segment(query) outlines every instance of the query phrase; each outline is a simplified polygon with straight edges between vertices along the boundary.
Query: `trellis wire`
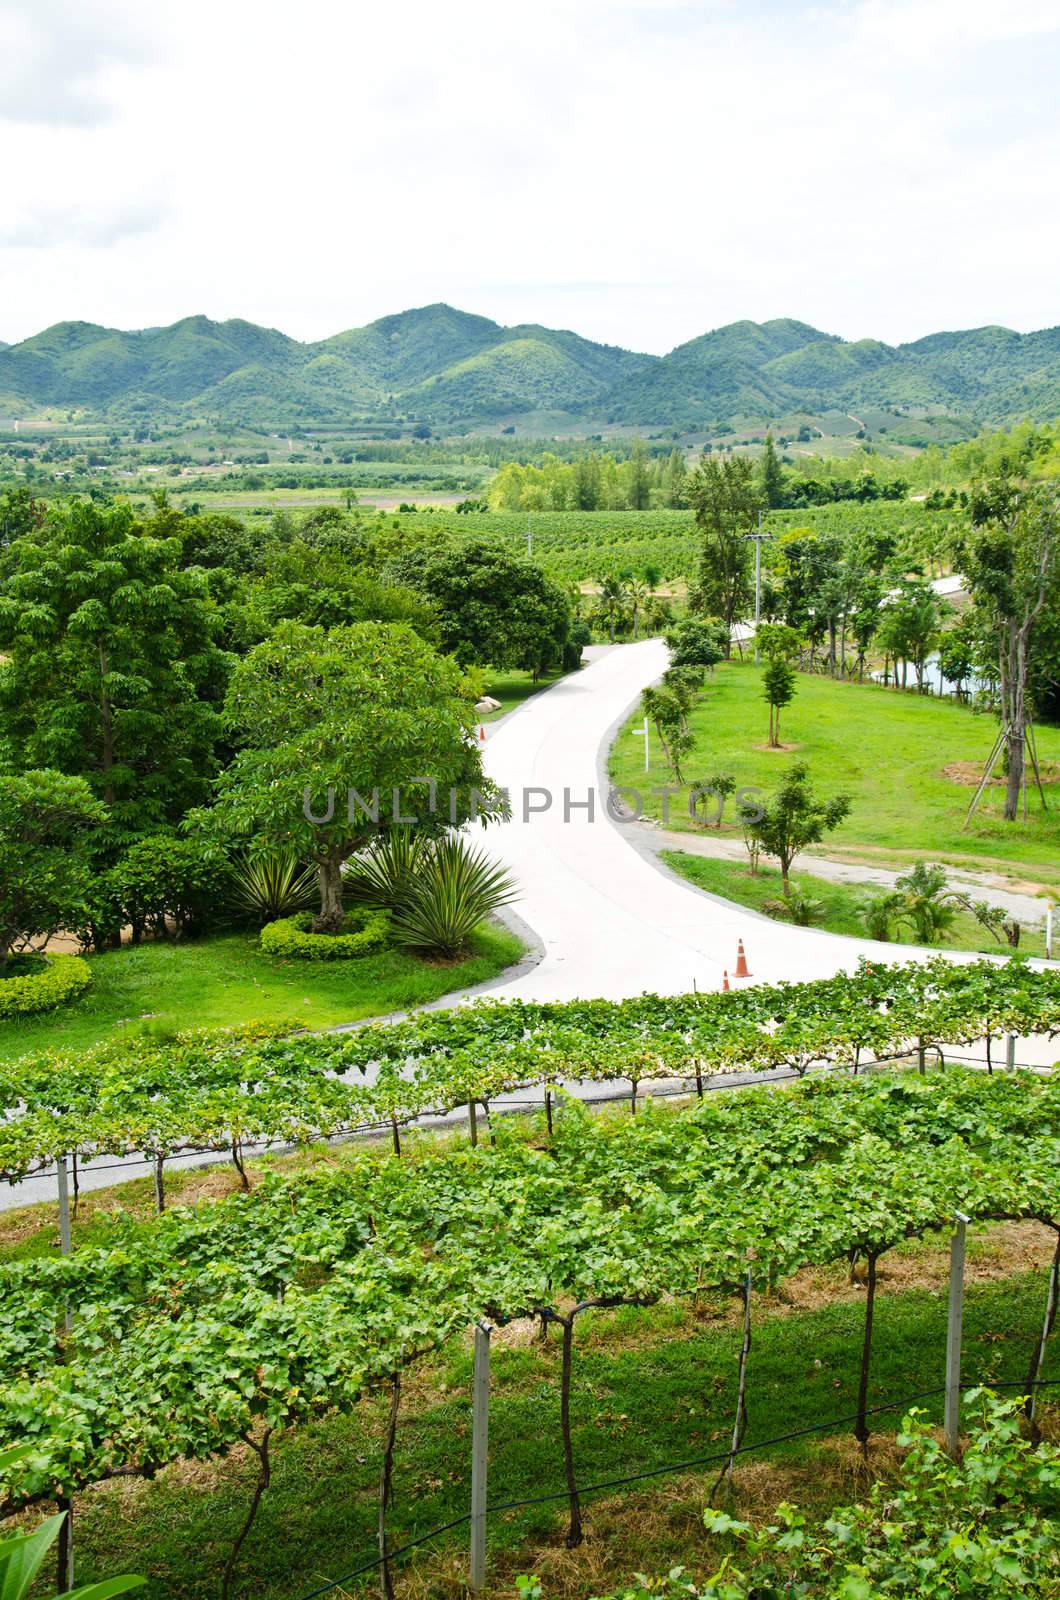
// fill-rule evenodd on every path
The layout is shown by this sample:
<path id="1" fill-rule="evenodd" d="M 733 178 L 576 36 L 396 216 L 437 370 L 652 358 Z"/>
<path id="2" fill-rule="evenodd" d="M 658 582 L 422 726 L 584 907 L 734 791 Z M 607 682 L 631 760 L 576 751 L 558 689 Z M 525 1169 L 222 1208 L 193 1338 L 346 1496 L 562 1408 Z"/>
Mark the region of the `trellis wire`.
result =
<path id="1" fill-rule="evenodd" d="M 705 1456 L 665 1465 L 579 1487 L 578 1495 L 586 1495 L 704 1466 L 727 1462 L 731 1455 L 741 1456 L 856 1422 L 858 1413 L 854 1413 L 749 1444 L 741 1444 L 734 1452 L 728 1449 Z M 388 1562 L 393 1561 L 440 1536 L 470 1523 L 471 1513 L 467 1512 L 388 1552 Z M 300 1600 L 316 1600 L 380 1566 L 380 1557 L 376 1555 L 359 1566 L 303 1595 Z M 567 1488 L 538 1496 L 487 1505 L 487 1516 L 569 1499 Z M 865 1415 L 880 1415 L 907 1407 L 921 1400 L 945 1395 L 946 1385 L 940 1385 L 868 1409 Z M 1038 1380 L 1032 1385 L 1018 1380 L 995 1382 L 962 1382 L 962 1388 L 987 1387 L 995 1390 L 1018 1389 L 1023 1392 L 1032 1387 L 1036 1390 L 1060 1385 L 1060 1379 Z"/>

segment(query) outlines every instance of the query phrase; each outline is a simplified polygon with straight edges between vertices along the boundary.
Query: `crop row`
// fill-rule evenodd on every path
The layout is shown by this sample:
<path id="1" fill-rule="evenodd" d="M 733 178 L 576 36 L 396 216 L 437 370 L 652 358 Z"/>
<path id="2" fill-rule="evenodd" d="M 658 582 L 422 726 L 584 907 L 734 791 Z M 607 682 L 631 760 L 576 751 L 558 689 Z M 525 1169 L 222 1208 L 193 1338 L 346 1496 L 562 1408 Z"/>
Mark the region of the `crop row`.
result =
<path id="1" fill-rule="evenodd" d="M 786 1068 L 801 1074 L 817 1066 L 851 1067 L 907 1052 L 988 1039 L 1060 1032 L 1060 974 L 1018 962 L 956 964 L 940 958 L 928 963 L 891 966 L 862 963 L 855 974 L 796 984 L 757 985 L 727 994 L 645 995 L 624 1001 L 486 1002 L 343 1033 L 294 1034 L 255 1029 L 197 1032 L 166 1040 L 120 1041 L 80 1056 L 49 1052 L 20 1060 L 0 1076 L 0 1176 L 13 1182 L 57 1158 L 145 1153 L 161 1175 L 165 1159 L 188 1150 L 231 1150 L 238 1167 L 249 1142 L 299 1143 L 366 1125 L 399 1127 L 427 1114 L 442 1113 L 524 1087 L 551 1088 L 574 1081 L 631 1081 L 634 1106 L 639 1084 L 653 1078 L 705 1079 L 721 1073 Z"/>

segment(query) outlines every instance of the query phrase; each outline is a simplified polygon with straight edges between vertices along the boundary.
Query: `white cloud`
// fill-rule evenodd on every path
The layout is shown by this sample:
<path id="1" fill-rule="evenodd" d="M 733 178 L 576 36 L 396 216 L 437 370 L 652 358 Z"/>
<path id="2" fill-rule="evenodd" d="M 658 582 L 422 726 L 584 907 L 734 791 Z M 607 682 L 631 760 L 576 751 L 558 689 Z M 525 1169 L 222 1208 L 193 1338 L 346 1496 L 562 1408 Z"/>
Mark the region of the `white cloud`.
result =
<path id="1" fill-rule="evenodd" d="M 756 0 L 543 0 L 456 0 L 448 7 L 408 0 L 387 7 L 334 0 L 192 0 L 152 13 L 146 38 L 131 0 L 88 5 L 76 49 L 40 27 L 41 5 L 0 5 L 0 26 L 37 27 L 38 50 L 0 139 L 12 149 L 0 206 L 0 336 L 11 340 L 65 315 L 129 326 L 159 323 L 193 311 L 244 316 L 314 338 L 412 304 L 445 299 L 505 321 L 548 321 L 615 342 L 659 351 L 732 318 L 795 315 L 851 337 L 912 338 L 938 327 L 1001 321 L 1023 328 L 1058 322 L 1060 130 L 1056 105 L 1060 18 L 1052 1 L 1012 0 L 1004 9 L 975 0 Z M 0 75 L 0 117 L 12 109 Z"/>

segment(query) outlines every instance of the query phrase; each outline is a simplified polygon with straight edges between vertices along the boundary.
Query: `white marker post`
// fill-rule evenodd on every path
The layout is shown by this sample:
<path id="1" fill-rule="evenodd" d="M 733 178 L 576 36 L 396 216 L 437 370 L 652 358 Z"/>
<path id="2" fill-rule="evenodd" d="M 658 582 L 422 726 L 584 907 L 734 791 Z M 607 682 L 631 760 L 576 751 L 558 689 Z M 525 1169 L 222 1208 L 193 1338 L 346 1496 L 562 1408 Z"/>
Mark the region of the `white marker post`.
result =
<path id="1" fill-rule="evenodd" d="M 469 1588 L 477 1594 L 485 1587 L 488 1463 L 488 1418 L 490 1375 L 490 1338 L 492 1330 L 488 1324 L 478 1323 L 474 1332 L 471 1498 Z"/>
<path id="2" fill-rule="evenodd" d="M 1046 904 L 1045 958 L 1052 961 L 1053 920 L 1054 903 L 1050 900 Z"/>
<path id="3" fill-rule="evenodd" d="M 952 1237 L 947 1330 L 945 1408 L 944 1423 L 947 1452 L 956 1460 L 959 1454 L 960 1372 L 962 1333 L 966 1225 L 970 1219 L 964 1213 L 956 1212 L 957 1225 Z"/>
<path id="4" fill-rule="evenodd" d="M 72 1252 L 72 1237 L 67 1159 L 64 1155 L 56 1158 L 56 1169 L 58 1198 L 60 1251 L 63 1256 L 69 1256 Z M 67 1334 L 71 1331 L 72 1321 L 68 1302 L 64 1309 L 64 1323 Z"/>
<path id="5" fill-rule="evenodd" d="M 645 754 L 644 769 L 646 773 L 649 769 L 650 760 L 649 747 L 650 731 L 647 717 L 646 716 L 643 725 L 639 728 L 631 730 L 633 736 L 643 736 L 644 740 Z"/>

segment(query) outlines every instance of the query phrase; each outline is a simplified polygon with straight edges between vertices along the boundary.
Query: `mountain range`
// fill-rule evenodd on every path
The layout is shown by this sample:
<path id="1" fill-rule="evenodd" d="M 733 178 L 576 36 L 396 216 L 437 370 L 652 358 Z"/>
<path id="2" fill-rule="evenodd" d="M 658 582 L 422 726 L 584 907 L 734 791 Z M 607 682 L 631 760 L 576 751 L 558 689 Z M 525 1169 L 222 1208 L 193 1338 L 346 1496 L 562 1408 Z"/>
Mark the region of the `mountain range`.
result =
<path id="1" fill-rule="evenodd" d="M 515 421 L 533 413 L 558 414 L 597 425 L 708 428 L 731 422 L 871 407 L 922 407 L 988 424 L 1060 415 L 1060 327 L 1022 335 L 1001 327 L 939 333 L 897 347 L 869 339 L 849 342 L 796 320 L 739 321 L 704 334 L 659 357 L 592 342 L 576 334 L 532 324 L 511 327 L 440 304 L 395 314 L 313 344 L 246 321 L 190 317 L 167 327 L 128 332 L 82 322 L 61 322 L 17 344 L 0 344 L 0 414 L 75 410 L 119 421 L 213 421 L 252 426 L 399 418 L 447 428 Z"/>

